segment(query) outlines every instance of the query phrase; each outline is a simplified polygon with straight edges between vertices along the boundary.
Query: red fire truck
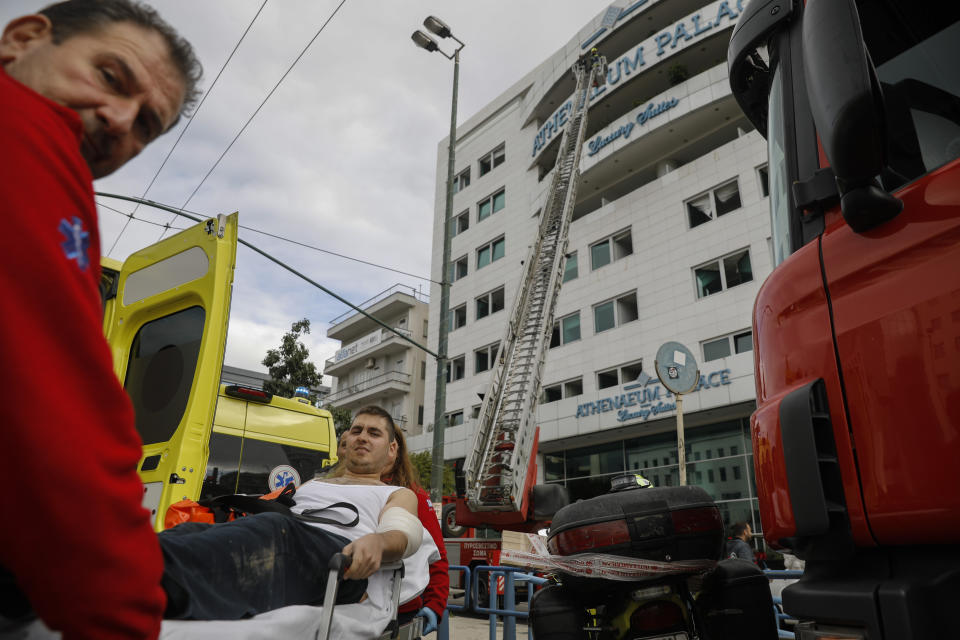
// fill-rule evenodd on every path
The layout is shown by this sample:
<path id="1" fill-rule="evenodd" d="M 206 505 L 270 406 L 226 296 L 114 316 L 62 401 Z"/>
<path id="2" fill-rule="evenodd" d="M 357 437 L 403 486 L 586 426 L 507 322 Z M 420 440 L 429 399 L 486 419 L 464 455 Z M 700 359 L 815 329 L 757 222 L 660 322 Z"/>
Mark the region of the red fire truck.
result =
<path id="1" fill-rule="evenodd" d="M 728 59 L 731 88 L 741 107 L 768 142 L 772 245 L 776 268 L 758 293 L 753 317 L 758 407 L 752 423 L 758 493 L 765 536 L 770 544 L 791 549 L 807 562 L 805 575 L 782 594 L 786 611 L 801 621 L 798 638 L 856 638 L 910 640 L 951 637 L 957 633 L 952 609 L 960 596 L 960 485 L 954 466 L 960 458 L 960 72 L 960 7 L 952 2 L 878 0 L 752 0 L 731 37 Z"/>
<path id="2" fill-rule="evenodd" d="M 469 567 L 472 571 L 476 566 L 499 566 L 502 546 L 501 533 L 495 529 L 460 525 L 456 521 L 457 496 L 444 496 L 441 517 L 441 527 L 449 564 Z M 489 585 L 487 580 L 479 580 L 478 585 L 478 605 L 486 607 L 489 602 Z M 452 586 L 463 589 L 469 588 L 462 580 L 457 583 L 454 577 L 455 582 Z"/>

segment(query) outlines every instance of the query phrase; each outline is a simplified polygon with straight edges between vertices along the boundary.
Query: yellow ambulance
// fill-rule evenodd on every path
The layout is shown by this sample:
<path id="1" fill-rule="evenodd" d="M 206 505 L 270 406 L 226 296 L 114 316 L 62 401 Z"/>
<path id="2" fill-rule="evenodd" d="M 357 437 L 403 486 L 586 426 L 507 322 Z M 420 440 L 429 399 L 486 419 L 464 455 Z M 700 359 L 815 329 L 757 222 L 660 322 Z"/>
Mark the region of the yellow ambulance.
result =
<path id="1" fill-rule="evenodd" d="M 115 370 L 134 405 L 137 429 L 143 441 L 143 455 L 138 468 L 144 484 L 144 506 L 151 511 L 155 529 L 161 531 L 167 508 L 176 501 L 226 493 L 265 493 L 286 483 L 312 479 L 313 473 L 334 460 L 336 438 L 331 414 L 295 400 L 273 397 L 258 390 L 220 385 L 236 256 L 237 213 L 209 219 L 130 255 L 123 263 L 105 257 L 102 262 L 101 293 L 104 305 L 104 332 L 112 350 Z"/>

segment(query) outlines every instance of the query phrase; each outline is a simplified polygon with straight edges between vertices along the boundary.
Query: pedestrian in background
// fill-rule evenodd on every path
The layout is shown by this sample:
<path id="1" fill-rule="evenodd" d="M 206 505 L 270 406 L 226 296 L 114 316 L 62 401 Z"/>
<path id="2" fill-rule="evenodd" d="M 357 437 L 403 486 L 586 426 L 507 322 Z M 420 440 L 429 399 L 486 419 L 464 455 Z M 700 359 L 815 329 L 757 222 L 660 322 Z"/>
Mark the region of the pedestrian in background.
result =
<path id="1" fill-rule="evenodd" d="M 756 564 L 753 550 L 750 543 L 752 536 L 750 524 L 746 522 L 739 522 L 732 525 L 729 536 L 726 543 L 726 549 L 725 554 L 727 558 L 737 558 L 751 562 Z"/>

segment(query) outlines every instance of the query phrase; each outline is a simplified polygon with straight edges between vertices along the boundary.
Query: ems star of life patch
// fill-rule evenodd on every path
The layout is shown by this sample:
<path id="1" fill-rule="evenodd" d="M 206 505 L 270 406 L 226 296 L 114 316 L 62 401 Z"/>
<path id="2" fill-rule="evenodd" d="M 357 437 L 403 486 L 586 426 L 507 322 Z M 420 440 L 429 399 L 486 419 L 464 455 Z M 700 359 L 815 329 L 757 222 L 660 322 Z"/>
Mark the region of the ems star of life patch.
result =
<path id="1" fill-rule="evenodd" d="M 78 217 L 74 216 L 69 222 L 66 218 L 61 219 L 58 229 L 65 238 L 61 245 L 65 255 L 69 260 L 76 260 L 78 265 L 81 270 L 86 270 L 89 263 L 88 255 L 89 241 L 90 243 L 89 232 L 84 229 L 83 223 Z"/>

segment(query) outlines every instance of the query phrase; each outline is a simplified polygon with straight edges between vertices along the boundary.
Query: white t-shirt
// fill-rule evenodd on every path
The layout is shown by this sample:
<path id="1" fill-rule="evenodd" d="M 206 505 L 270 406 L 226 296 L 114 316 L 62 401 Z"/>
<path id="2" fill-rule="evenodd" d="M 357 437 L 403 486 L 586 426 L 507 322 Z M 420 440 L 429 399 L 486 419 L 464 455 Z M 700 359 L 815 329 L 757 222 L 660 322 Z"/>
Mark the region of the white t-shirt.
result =
<path id="1" fill-rule="evenodd" d="M 352 541 L 371 533 L 376 533 L 380 515 L 389 497 L 401 487 L 385 485 L 354 485 L 329 483 L 318 480 L 311 480 L 299 486 L 294 497 L 296 504 L 291 510 L 297 514 L 312 509 L 322 509 L 338 502 L 346 502 L 354 505 L 358 509 L 359 521 L 354 527 L 314 523 L 306 523 L 342 536 Z M 390 577 L 381 571 L 368 577 L 367 595 L 374 605 L 384 609 L 388 608 L 390 584 Z M 316 515 L 346 522 L 352 521 L 356 515 L 350 510 L 341 508 L 327 509 Z"/>
<path id="2" fill-rule="evenodd" d="M 376 531 L 381 513 L 390 496 L 402 487 L 383 485 L 358 485 L 329 483 L 319 480 L 311 480 L 299 486 L 294 497 L 296 504 L 291 510 L 298 514 L 310 509 L 325 509 L 317 515 L 345 522 L 353 521 L 355 515 L 352 511 L 344 508 L 326 509 L 324 508 L 339 502 L 350 503 L 357 508 L 360 521 L 353 527 L 313 523 L 307 523 L 353 540 Z"/>

